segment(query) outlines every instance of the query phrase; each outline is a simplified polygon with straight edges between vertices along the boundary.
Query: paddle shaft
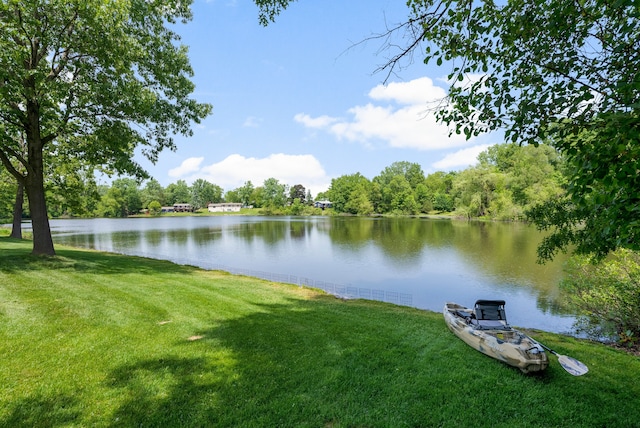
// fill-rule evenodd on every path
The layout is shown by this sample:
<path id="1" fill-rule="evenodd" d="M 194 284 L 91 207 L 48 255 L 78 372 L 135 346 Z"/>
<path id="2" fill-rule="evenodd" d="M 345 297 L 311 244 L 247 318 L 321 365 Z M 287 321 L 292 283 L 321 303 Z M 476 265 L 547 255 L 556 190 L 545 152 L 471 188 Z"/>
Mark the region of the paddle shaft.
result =
<path id="1" fill-rule="evenodd" d="M 536 342 L 539 344 L 545 349 L 553 354 L 557 356 L 559 356 L 559 354 L 555 351 L 547 346 L 539 342 Z"/>

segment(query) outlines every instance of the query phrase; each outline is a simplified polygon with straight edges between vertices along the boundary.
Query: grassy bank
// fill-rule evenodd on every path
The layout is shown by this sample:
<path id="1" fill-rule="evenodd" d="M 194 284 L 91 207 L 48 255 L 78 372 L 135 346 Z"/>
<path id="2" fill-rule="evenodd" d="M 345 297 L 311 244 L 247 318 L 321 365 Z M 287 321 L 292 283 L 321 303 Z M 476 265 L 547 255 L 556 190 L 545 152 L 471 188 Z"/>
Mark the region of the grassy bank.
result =
<path id="1" fill-rule="evenodd" d="M 1 237 L 0 248 L 0 426 L 15 427 L 54 426 L 96 426 L 337 427 L 468 426 L 479 427 L 635 427 L 640 419 L 640 359 L 607 347 L 547 333 L 535 337 L 561 353 L 576 357 L 588 365 L 591 372 L 579 378 L 569 375 L 554 361 L 542 375 L 527 376 L 473 350 L 449 333 L 440 314 L 371 301 L 343 301 L 307 289 L 177 265 L 167 262 L 60 247 L 55 258 L 30 257 L 31 243 Z"/>

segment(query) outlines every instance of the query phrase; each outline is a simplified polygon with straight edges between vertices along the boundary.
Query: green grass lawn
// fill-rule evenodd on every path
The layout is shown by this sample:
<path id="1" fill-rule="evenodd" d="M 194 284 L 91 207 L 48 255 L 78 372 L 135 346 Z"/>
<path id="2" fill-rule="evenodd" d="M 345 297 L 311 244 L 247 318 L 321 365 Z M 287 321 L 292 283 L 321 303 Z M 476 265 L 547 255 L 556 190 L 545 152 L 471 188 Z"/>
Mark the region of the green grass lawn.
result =
<path id="1" fill-rule="evenodd" d="M 0 241 L 0 427 L 88 426 L 93 427 L 405 427 L 631 427 L 640 425 L 640 358 L 604 346 L 548 333 L 535 334 L 539 340 L 562 354 L 573 356 L 589 366 L 589 374 L 575 378 L 564 371 L 553 356 L 549 369 L 540 375 L 525 375 L 468 347 L 447 330 L 441 314 L 372 301 L 343 301 L 312 290 L 152 260 L 57 246 L 56 258 L 30 257 L 31 243 L 2 237 Z"/>

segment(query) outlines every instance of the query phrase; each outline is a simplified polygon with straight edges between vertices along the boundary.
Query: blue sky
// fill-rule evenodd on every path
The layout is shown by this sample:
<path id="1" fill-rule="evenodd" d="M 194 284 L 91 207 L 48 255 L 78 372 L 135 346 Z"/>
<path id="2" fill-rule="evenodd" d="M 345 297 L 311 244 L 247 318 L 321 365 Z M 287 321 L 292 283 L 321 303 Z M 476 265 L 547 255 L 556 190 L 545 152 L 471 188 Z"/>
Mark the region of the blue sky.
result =
<path id="1" fill-rule="evenodd" d="M 407 18 L 408 10 L 404 0 L 301 0 L 290 5 L 273 25 L 259 26 L 257 6 L 250 0 L 194 0 L 193 20 L 176 28 L 188 48 L 196 86 L 194 97 L 213 106 L 213 114 L 195 127 L 193 137 L 176 136 L 177 152 L 162 152 L 155 166 L 139 156 L 139 162 L 164 186 L 182 179 L 189 184 L 200 177 L 220 186 L 226 191 L 237 188 L 249 180 L 257 187 L 271 176 L 288 185 L 302 184 L 315 195 L 329 187 L 332 178 L 358 172 L 371 179 L 395 161 L 408 161 L 420 164 L 425 173 L 463 169 L 474 163 L 479 152 L 501 141 L 498 135 L 487 135 L 468 141 L 460 136 L 448 137 L 448 129 L 435 121 L 429 105 L 445 96 L 447 69 L 423 65 L 422 50 L 383 86 L 387 74 L 374 72 L 388 57 L 383 40 L 364 40 Z"/>

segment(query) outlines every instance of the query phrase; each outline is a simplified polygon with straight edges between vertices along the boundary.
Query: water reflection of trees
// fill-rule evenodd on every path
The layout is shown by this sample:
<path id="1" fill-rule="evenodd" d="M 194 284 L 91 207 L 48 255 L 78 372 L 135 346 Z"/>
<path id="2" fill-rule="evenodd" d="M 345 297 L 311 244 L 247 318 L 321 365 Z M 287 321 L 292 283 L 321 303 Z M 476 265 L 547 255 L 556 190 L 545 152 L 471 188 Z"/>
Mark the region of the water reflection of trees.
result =
<path id="1" fill-rule="evenodd" d="M 142 233 L 138 231 L 124 231 L 120 232 L 113 232 L 110 236 L 106 236 L 105 240 L 110 241 L 112 248 L 132 248 L 138 246 L 142 239 Z"/>
<path id="2" fill-rule="evenodd" d="M 252 242 L 257 239 L 270 246 L 276 245 L 282 241 L 289 239 L 299 240 L 306 239 L 311 233 L 314 227 L 314 223 L 305 218 L 279 218 L 275 219 L 265 218 L 264 220 L 255 222 L 248 222 L 234 225 L 228 232 L 237 238 L 241 238 L 246 242 Z"/>
<path id="3" fill-rule="evenodd" d="M 437 249 L 452 248 L 463 257 L 466 263 L 484 276 L 496 279 L 495 287 L 525 286 L 536 290 L 538 307 L 544 311 L 555 313 L 563 313 L 557 302 L 558 284 L 562 274 L 561 269 L 562 261 L 542 265 L 536 264 L 536 248 L 543 236 L 529 225 L 518 223 L 506 223 L 452 220 L 404 218 L 340 218 L 332 221 L 329 233 L 333 245 L 339 246 L 345 250 L 357 251 L 365 246 L 373 244 L 382 251 L 389 261 L 401 267 L 421 259 L 426 249 Z"/>
<path id="4" fill-rule="evenodd" d="M 152 247 L 156 247 L 160 245 L 161 244 L 163 240 L 165 235 L 164 231 L 158 230 L 150 230 L 145 232 L 144 237 L 145 241 Z"/>
<path id="5" fill-rule="evenodd" d="M 357 249 L 372 243 L 382 250 L 385 255 L 404 264 L 407 260 L 419 257 L 426 247 L 439 248 L 447 245 L 451 240 L 452 228 L 450 220 L 441 220 L 406 218 L 343 218 L 332 221 L 329 233 L 333 245 L 338 245 L 348 248 Z"/>
<path id="6" fill-rule="evenodd" d="M 557 314 L 566 312 L 558 304 L 558 284 L 562 276 L 562 265 L 566 257 L 560 256 L 556 261 L 543 265 L 537 264 L 537 247 L 542 238 L 542 234 L 529 225 L 521 223 L 502 223 L 473 221 L 469 222 L 461 221 L 452 223 L 456 231 L 452 244 L 458 253 L 464 255 L 466 261 L 488 276 L 499 279 L 495 285 L 509 287 L 516 285 L 535 288 L 537 297 L 537 306 L 542 310 Z"/>

